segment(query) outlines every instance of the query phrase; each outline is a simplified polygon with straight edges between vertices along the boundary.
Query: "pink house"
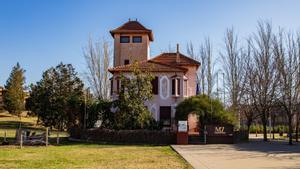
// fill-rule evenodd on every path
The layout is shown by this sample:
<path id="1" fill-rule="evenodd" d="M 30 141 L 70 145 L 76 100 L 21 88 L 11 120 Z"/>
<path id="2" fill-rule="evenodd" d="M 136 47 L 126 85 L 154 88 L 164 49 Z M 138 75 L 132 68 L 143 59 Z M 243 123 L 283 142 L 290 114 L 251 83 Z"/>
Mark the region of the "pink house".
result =
<path id="1" fill-rule="evenodd" d="M 178 103 L 182 101 L 185 98 L 191 96 L 196 95 L 196 73 L 201 63 L 190 58 L 179 52 L 179 46 L 177 45 L 177 53 L 161 53 L 160 55 L 150 58 L 150 44 L 154 39 L 152 30 L 146 28 L 137 21 L 129 21 L 117 28 L 110 31 L 111 34 L 114 39 L 114 67 L 108 70 L 113 74 L 112 83 L 112 98 L 118 98 L 118 91 L 120 87 L 120 82 L 117 77 L 122 73 L 130 75 L 131 62 L 137 61 L 140 68 L 151 72 L 155 77 L 152 83 L 153 85 L 153 99 L 148 101 L 145 103 L 154 118 L 158 121 L 162 121 L 165 128 L 173 128 L 175 125 L 175 109 Z"/>

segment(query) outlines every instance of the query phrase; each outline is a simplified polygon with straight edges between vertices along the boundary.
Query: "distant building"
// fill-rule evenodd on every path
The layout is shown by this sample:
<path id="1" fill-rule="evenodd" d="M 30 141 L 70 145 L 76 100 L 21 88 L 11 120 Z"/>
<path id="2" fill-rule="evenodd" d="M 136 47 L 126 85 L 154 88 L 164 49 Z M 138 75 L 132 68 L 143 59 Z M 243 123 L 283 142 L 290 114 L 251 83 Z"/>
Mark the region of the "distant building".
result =
<path id="1" fill-rule="evenodd" d="M 184 98 L 196 95 L 196 72 L 200 66 L 199 62 L 190 58 L 179 52 L 179 47 L 177 44 L 177 51 L 173 53 L 162 53 L 159 55 L 150 59 L 150 44 L 154 39 L 152 30 L 146 28 L 137 21 L 129 21 L 119 27 L 110 31 L 111 34 L 114 39 L 114 67 L 109 69 L 113 76 L 111 83 L 112 98 L 114 99 L 118 98 L 118 94 L 121 84 L 119 77 L 121 73 L 126 76 L 130 76 L 133 62 L 137 61 L 138 66 L 143 70 L 149 71 L 156 77 L 152 82 L 153 99 L 145 103 L 155 120 L 162 122 L 165 128 L 173 128 L 175 124 L 175 108 Z"/>

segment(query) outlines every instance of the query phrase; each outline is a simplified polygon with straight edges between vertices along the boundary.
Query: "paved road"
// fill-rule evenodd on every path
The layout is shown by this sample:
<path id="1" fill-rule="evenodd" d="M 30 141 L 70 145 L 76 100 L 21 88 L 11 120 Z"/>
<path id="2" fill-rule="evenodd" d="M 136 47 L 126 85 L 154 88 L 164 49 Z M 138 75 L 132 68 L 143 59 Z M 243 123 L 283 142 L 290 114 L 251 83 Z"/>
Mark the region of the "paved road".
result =
<path id="1" fill-rule="evenodd" d="M 248 143 L 234 144 L 228 145 L 230 144 L 223 145 L 219 144 L 209 145 L 173 145 L 172 147 L 190 163 L 194 168 L 199 169 L 300 169 L 300 144 L 291 146 L 288 145 L 284 142 L 269 142 L 265 143 L 261 141 L 251 141 Z"/>

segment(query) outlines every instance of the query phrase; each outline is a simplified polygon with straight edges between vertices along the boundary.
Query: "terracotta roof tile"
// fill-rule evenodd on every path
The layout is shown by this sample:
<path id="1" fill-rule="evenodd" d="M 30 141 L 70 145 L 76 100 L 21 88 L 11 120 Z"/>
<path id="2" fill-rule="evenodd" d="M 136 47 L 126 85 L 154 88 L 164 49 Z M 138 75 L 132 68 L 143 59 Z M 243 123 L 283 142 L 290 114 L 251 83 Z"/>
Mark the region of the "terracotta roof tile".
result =
<path id="1" fill-rule="evenodd" d="M 169 65 L 162 63 L 160 63 L 150 60 L 147 61 L 142 61 L 138 62 L 138 66 L 140 69 L 145 71 L 145 70 L 153 72 L 185 72 L 188 70 L 185 68 L 174 66 Z M 109 72 L 113 73 L 114 72 L 131 72 L 133 64 L 127 64 L 129 65 L 116 66 L 118 67 L 111 68 L 110 67 Z"/>
<path id="2" fill-rule="evenodd" d="M 179 62 L 176 62 L 176 59 L 177 53 L 163 53 L 151 59 L 153 61 L 170 65 L 178 65 L 176 66 L 185 65 L 195 65 L 200 66 L 201 64 L 201 63 L 195 60 L 180 53 L 179 54 L 180 57 Z"/>
<path id="3" fill-rule="evenodd" d="M 117 33 L 147 33 L 149 37 L 150 41 L 153 41 L 153 35 L 152 30 L 145 28 L 142 24 L 137 21 L 129 21 L 127 22 L 121 26 L 117 28 L 110 31 L 111 34 L 114 38 L 114 34 Z"/>

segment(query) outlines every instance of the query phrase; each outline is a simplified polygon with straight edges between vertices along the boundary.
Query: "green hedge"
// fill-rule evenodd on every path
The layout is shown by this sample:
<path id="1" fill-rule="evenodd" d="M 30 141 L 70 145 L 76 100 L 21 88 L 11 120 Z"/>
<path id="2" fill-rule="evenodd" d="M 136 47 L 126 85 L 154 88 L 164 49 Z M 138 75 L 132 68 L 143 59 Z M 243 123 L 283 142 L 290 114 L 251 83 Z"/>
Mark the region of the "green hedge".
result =
<path id="1" fill-rule="evenodd" d="M 72 138 L 77 139 L 102 143 L 106 143 L 127 144 L 145 144 L 162 145 L 175 144 L 176 142 L 176 133 L 174 132 L 165 131 L 147 130 L 114 130 L 95 128 L 85 130 L 77 128 L 73 128 L 69 131 L 71 139 Z"/>
<path id="2" fill-rule="evenodd" d="M 250 128 L 250 133 L 257 133 L 255 132 L 259 133 L 263 133 L 263 125 L 251 125 Z M 282 125 L 278 125 L 274 127 L 275 129 L 275 133 L 279 133 L 281 132 L 283 133 L 288 131 L 288 126 Z M 267 130 L 269 130 L 269 128 L 267 125 Z M 273 128 L 270 129 L 273 130 Z"/>

